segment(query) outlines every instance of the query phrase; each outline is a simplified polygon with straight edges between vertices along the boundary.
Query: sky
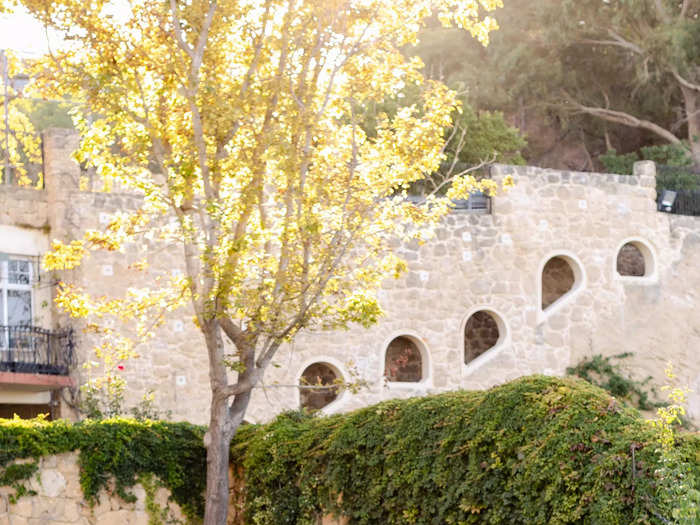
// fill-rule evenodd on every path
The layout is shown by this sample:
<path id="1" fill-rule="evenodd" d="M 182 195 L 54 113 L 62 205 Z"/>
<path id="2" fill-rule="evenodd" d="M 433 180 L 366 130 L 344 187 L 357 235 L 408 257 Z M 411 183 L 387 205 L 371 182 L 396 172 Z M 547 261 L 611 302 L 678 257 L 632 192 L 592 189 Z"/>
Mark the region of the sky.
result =
<path id="1" fill-rule="evenodd" d="M 6 13 L 0 14 L 0 49 L 11 49 L 28 56 L 45 54 L 48 50 L 46 35 L 43 26 L 35 20 L 23 8 L 17 8 L 15 12 L 11 14 Z M 59 39 L 52 35 L 52 42 L 56 43 Z"/>

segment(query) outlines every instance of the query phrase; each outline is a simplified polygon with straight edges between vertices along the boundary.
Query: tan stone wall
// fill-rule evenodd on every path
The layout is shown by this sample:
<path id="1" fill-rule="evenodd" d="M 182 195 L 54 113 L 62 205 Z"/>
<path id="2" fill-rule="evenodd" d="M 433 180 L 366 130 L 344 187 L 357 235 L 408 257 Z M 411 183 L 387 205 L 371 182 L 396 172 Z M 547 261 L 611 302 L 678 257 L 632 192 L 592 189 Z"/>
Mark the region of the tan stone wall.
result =
<path id="1" fill-rule="evenodd" d="M 149 525 L 149 515 L 146 509 L 146 491 L 139 483 L 130 490 L 136 498 L 135 503 L 128 503 L 115 495 L 109 495 L 105 492 L 100 493 L 99 500 L 94 506 L 90 506 L 84 499 L 80 486 L 78 459 L 78 453 L 61 454 L 40 459 L 40 468 L 28 487 L 37 494 L 20 498 L 12 505 L 9 496 L 14 490 L 0 486 L 0 525 L 27 525 L 52 523 L 84 525 Z M 166 509 L 172 524 L 188 522 L 176 504 L 168 501 L 169 493 L 165 488 L 158 488 L 153 496 L 153 501 L 162 509 Z"/>
<path id="2" fill-rule="evenodd" d="M 637 166 L 635 176 L 563 172 L 527 167 L 497 167 L 494 175 L 514 174 L 516 188 L 493 199 L 493 215 L 451 214 L 436 232 L 435 238 L 422 246 L 410 245 L 399 248 L 410 269 L 400 280 L 387 280 L 380 296 L 387 315 L 371 329 L 354 328 L 342 333 L 303 333 L 276 358 L 283 367 L 271 370 L 266 379 L 271 388 L 257 391 L 249 413 L 252 420 L 265 420 L 282 408 L 292 409 L 298 407 L 297 395 L 289 389 L 275 388 L 274 384 L 294 384 L 301 370 L 316 360 L 335 363 L 349 380 L 352 367 L 371 386 L 357 394 L 345 393 L 324 410 L 330 413 L 355 408 L 393 397 L 403 397 L 459 388 L 475 389 L 486 388 L 529 373 L 564 374 L 567 367 L 595 354 L 612 355 L 627 351 L 636 352 L 626 367 L 639 379 L 651 375 L 657 385 L 667 383 L 663 371 L 668 360 L 674 363 L 679 382 L 695 388 L 690 399 L 691 416 L 700 419 L 700 362 L 695 355 L 700 346 L 700 263 L 700 218 L 674 216 L 656 212 L 654 166 L 646 162 Z M 387 342 L 404 333 L 422 341 L 430 360 L 428 377 L 418 384 L 388 384 L 381 378 Z M 499 344 L 468 364 L 464 364 L 464 325 L 470 314 L 483 308 L 496 314 L 502 326 Z M 558 255 L 570 261 L 578 274 L 572 293 L 543 312 L 540 275 L 547 260 Z M 617 252 L 629 240 L 644 243 L 652 259 L 651 270 L 646 277 L 620 277 L 616 270 Z"/>
<path id="3" fill-rule="evenodd" d="M 344 392 L 325 411 L 343 411 L 393 397 L 403 397 L 460 388 L 486 388 L 528 373 L 560 374 L 586 356 L 634 351 L 636 355 L 629 365 L 630 372 L 641 378 L 652 375 L 656 384 L 664 384 L 663 370 L 667 361 L 674 362 L 680 381 L 696 389 L 691 396 L 691 416 L 700 420 L 700 363 L 695 354 L 700 346 L 700 263 L 700 218 L 674 216 L 656 211 L 654 165 L 640 162 L 633 176 L 553 171 L 530 167 L 494 167 L 495 179 L 511 173 L 517 182 L 511 192 L 494 197 L 492 215 L 478 215 L 456 212 L 447 216 L 429 243 L 402 245 L 397 251 L 408 262 L 408 271 L 398 280 L 388 279 L 379 294 L 386 316 L 370 329 L 355 327 L 343 332 L 302 333 L 281 351 L 265 379 L 266 388 L 257 388 L 248 413 L 251 421 L 266 421 L 282 410 L 299 408 L 299 391 L 282 385 L 297 384 L 302 371 L 313 362 L 327 362 L 352 381 L 354 372 L 370 385 L 356 394 Z M 166 318 L 156 337 L 124 371 L 130 387 L 128 405 L 136 402 L 149 387 L 155 390 L 157 404 L 177 419 L 206 423 L 209 394 L 206 355 L 202 339 L 187 311 Z M 69 241 L 87 228 L 103 227 L 112 212 L 136 208 L 140 200 L 134 195 L 78 191 L 79 168 L 68 160 L 76 139 L 61 131 L 44 143 L 53 150 L 45 153 L 50 235 Z M 127 247 L 125 253 L 96 253 L 82 268 L 58 276 L 100 294 L 122 294 L 126 286 L 144 286 L 157 277 L 180 271 L 181 247 L 148 242 Z M 404 335 L 418 342 L 425 357 L 424 378 L 420 383 L 388 383 L 384 378 L 385 349 L 394 338 Z M 486 309 L 499 323 L 499 343 L 466 365 L 464 361 L 464 328 L 470 314 Z M 553 256 L 563 257 L 573 268 L 577 280 L 568 296 L 542 311 L 541 274 L 545 263 Z M 616 270 L 618 250 L 628 241 L 645 247 L 648 272 L 644 277 L 620 277 Z M 147 275 L 128 267 L 145 256 L 152 265 Z M 88 359 L 91 340 L 83 339 L 78 347 L 82 359 Z M 79 381 L 85 380 L 81 368 L 75 371 Z M 57 323 L 69 322 L 55 312 Z"/>
<path id="4" fill-rule="evenodd" d="M 48 215 L 47 196 L 45 191 L 18 187 L 9 185 L 0 185 L 0 225 L 9 225 L 40 230 L 45 230 L 48 226 Z"/>

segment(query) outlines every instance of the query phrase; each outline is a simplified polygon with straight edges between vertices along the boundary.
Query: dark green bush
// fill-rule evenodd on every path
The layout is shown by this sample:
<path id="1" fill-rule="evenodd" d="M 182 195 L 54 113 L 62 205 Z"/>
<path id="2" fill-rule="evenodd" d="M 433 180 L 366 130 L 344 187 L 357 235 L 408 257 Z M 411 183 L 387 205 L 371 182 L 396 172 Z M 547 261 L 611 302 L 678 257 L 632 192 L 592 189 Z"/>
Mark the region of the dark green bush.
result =
<path id="1" fill-rule="evenodd" d="M 643 420 L 638 412 L 583 380 L 530 376 L 484 392 L 458 392 L 401 401 L 389 401 L 345 415 L 308 419 L 283 415 L 269 425 L 242 429 L 233 448 L 234 461 L 244 467 L 248 524 L 313 524 L 319 515 L 328 512 L 349 517 L 352 524 L 546 524 L 581 523 L 600 524 L 669 523 L 677 502 L 669 487 L 674 485 L 673 473 L 695 471 L 697 487 L 697 438 L 687 438 L 671 465 L 662 453 L 656 430 Z"/>
<path id="2" fill-rule="evenodd" d="M 133 498 L 126 489 L 136 483 L 139 476 L 149 474 L 157 476 L 163 485 L 171 491 L 173 499 L 190 515 L 201 515 L 203 511 L 203 498 L 205 483 L 205 450 L 202 443 L 204 428 L 184 423 L 173 423 L 119 419 L 80 422 L 73 424 L 62 420 L 51 422 L 40 420 L 0 420 L 0 484 L 15 487 L 20 495 L 26 492 L 21 483 L 36 471 L 36 463 L 22 466 L 21 470 L 9 463 L 16 459 L 37 459 L 43 456 L 79 450 L 82 489 L 87 501 L 94 502 L 100 490 L 106 488 L 109 480 L 114 479 L 116 492 L 127 501 Z"/>

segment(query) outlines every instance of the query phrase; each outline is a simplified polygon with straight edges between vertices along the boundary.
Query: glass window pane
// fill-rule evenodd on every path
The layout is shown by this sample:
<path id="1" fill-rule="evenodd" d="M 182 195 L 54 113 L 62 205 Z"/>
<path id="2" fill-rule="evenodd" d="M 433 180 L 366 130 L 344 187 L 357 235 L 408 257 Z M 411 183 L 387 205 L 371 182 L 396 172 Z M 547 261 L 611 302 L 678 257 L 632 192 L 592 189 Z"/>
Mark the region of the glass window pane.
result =
<path id="1" fill-rule="evenodd" d="M 8 325 L 31 325 L 31 291 L 17 290 L 7 290 L 7 313 Z"/>
<path id="2" fill-rule="evenodd" d="M 30 284 L 30 278 L 31 274 L 30 269 L 30 262 L 26 260 L 10 260 L 8 263 L 8 278 L 10 284 L 17 284 L 26 285 Z"/>

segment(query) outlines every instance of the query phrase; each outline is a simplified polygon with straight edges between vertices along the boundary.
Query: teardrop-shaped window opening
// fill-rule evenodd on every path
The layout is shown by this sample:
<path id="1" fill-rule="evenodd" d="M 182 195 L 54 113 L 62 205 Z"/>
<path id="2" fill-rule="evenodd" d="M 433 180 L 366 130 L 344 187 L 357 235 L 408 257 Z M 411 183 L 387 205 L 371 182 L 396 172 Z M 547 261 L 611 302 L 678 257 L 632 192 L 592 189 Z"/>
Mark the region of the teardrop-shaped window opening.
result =
<path id="1" fill-rule="evenodd" d="M 464 343 L 464 357 L 465 363 L 469 363 L 498 344 L 502 336 L 499 324 L 493 314 L 484 310 L 480 310 L 470 316 L 465 326 Z"/>
<path id="2" fill-rule="evenodd" d="M 550 307 L 550 306 L 570 292 L 574 287 L 576 280 L 575 272 L 568 260 L 563 257 L 555 256 L 548 260 L 543 269 L 542 274 L 542 298 L 541 305 L 543 311 Z"/>

